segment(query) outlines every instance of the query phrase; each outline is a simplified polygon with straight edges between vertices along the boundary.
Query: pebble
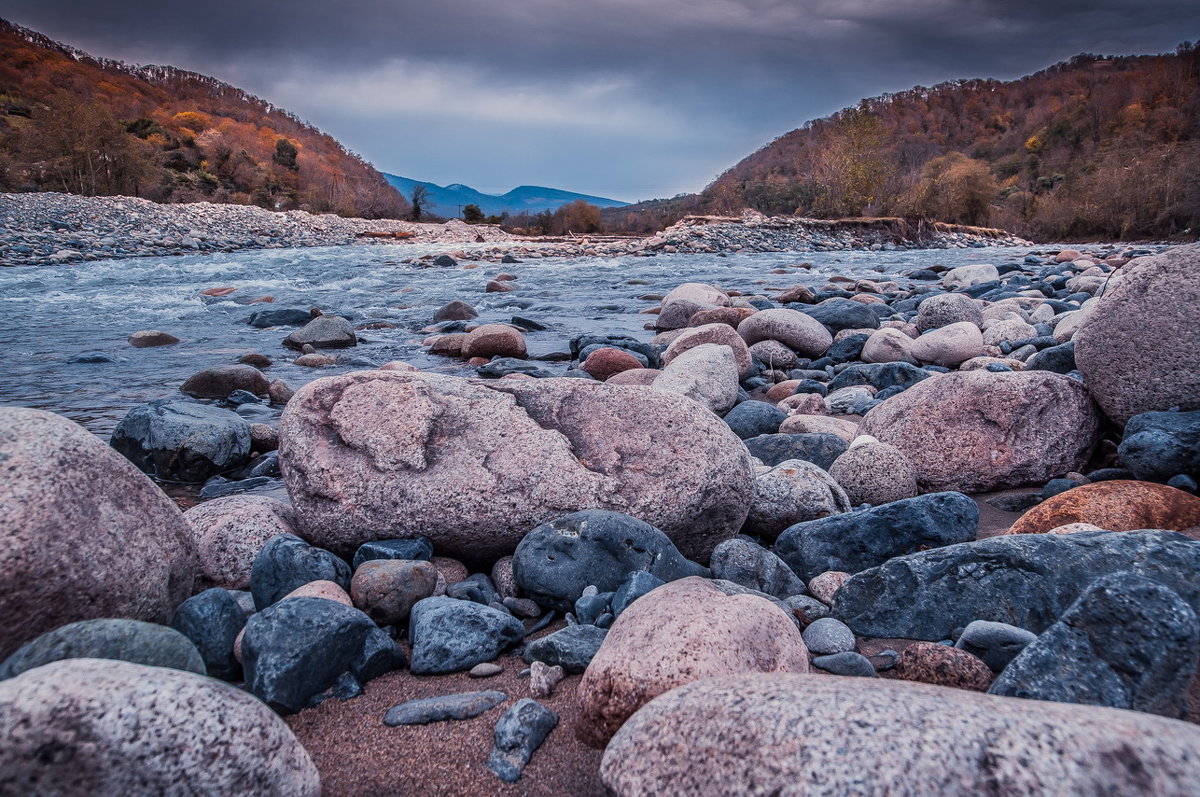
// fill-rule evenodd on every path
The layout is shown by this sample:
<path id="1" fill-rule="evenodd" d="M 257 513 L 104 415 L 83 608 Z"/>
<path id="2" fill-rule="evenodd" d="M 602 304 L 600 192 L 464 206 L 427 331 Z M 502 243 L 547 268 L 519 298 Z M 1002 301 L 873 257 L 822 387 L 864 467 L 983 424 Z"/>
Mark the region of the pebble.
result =
<path id="1" fill-rule="evenodd" d="M 827 617 L 813 621 L 802 633 L 804 641 L 811 652 L 819 654 L 835 654 L 853 651 L 856 645 L 855 636 L 851 629 L 839 620 L 831 617 Z"/>
<path id="2" fill-rule="evenodd" d="M 503 692 L 492 690 L 439 696 L 413 700 L 397 705 L 388 710 L 382 722 L 387 726 L 420 725 L 449 720 L 464 720 L 478 716 L 495 707 L 507 699 L 507 695 Z"/>
<path id="3" fill-rule="evenodd" d="M 846 651 L 830 655 L 818 656 L 812 660 L 813 666 L 836 675 L 864 677 L 875 677 L 876 671 L 871 661 L 859 653 L 852 651 Z"/>
<path id="4" fill-rule="evenodd" d="M 504 782 L 513 783 L 519 779 L 524 768 L 534 753 L 558 724 L 559 718 L 555 712 L 530 698 L 524 698 L 512 705 L 501 717 L 494 728 L 494 745 L 487 762 L 488 768 Z"/>

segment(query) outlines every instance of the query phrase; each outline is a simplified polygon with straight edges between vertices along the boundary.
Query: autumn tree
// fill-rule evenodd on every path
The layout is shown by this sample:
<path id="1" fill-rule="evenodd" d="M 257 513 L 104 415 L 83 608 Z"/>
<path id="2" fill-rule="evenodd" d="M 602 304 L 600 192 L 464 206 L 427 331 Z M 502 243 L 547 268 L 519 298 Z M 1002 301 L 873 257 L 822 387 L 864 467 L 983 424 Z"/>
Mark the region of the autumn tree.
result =
<path id="1" fill-rule="evenodd" d="M 999 186 L 986 164 L 958 152 L 952 152 L 929 160 L 923 168 L 920 180 L 901 199 L 900 205 L 905 215 L 918 216 L 946 222 L 982 226 L 988 223 L 993 202 L 998 198 Z"/>
<path id="2" fill-rule="evenodd" d="M 814 168 L 815 197 L 814 208 L 822 217 L 861 216 L 864 210 L 876 202 L 879 189 L 887 182 L 894 168 L 888 154 L 885 132 L 879 116 L 864 103 L 857 107 L 844 110 L 833 119 Z"/>
<path id="3" fill-rule="evenodd" d="M 600 208 L 580 198 L 558 208 L 554 213 L 552 225 L 555 234 L 576 233 L 580 234 L 598 232 L 601 228 L 601 213 Z"/>
<path id="4" fill-rule="evenodd" d="M 485 215 L 477 204 L 468 204 L 463 207 L 463 220 L 469 224 L 479 224 L 485 222 Z"/>

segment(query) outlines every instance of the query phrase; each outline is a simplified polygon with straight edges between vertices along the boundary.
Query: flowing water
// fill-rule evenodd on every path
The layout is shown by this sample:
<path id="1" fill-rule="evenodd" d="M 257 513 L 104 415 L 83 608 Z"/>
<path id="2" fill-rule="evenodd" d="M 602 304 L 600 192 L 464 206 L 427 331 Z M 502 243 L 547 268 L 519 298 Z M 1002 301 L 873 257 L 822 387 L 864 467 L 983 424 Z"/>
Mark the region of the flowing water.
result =
<path id="1" fill-rule="evenodd" d="M 570 337 L 584 332 L 625 333 L 646 341 L 654 334 L 642 327 L 654 318 L 638 312 L 657 303 L 642 296 L 663 294 L 684 281 L 706 282 L 752 294 L 801 283 L 818 288 L 832 274 L 885 280 L 925 266 L 1020 261 L 1027 249 L 991 249 L 705 255 L 666 255 L 650 258 L 553 258 L 504 265 L 482 262 L 478 268 L 420 268 L 402 263 L 410 257 L 447 249 L 401 245 L 275 250 L 0 269 L 0 348 L 5 358 L 0 374 L 0 405 L 35 407 L 60 413 L 105 439 L 129 409 L 154 398 L 177 397 L 181 382 L 202 368 L 232 363 L 245 352 L 260 351 L 276 361 L 266 372 L 296 388 L 316 378 L 403 359 L 421 369 L 468 375 L 473 371 L 458 361 L 425 354 L 421 342 L 435 309 L 455 298 L 469 302 L 480 312 L 479 322 L 506 322 L 515 314 L 538 321 L 549 329 L 526 334 L 531 355 L 567 350 Z M 324 312 L 348 315 L 355 324 L 385 320 L 398 328 L 362 331 L 363 344 L 337 354 L 355 362 L 316 370 L 290 364 L 294 353 L 280 345 L 292 328 L 255 329 L 244 322 L 251 312 L 270 305 L 244 303 L 263 295 L 274 296 L 274 307 L 320 307 Z M 145 329 L 163 330 L 184 339 L 178 346 L 134 350 L 126 341 L 129 333 Z M 484 283 L 502 269 L 518 276 L 514 293 L 484 293 Z M 89 352 L 110 355 L 116 362 L 80 363 L 70 359 Z M 199 291 L 227 285 L 238 289 L 228 297 L 214 300 Z M 813 263 L 813 269 L 768 273 L 803 262 Z"/>

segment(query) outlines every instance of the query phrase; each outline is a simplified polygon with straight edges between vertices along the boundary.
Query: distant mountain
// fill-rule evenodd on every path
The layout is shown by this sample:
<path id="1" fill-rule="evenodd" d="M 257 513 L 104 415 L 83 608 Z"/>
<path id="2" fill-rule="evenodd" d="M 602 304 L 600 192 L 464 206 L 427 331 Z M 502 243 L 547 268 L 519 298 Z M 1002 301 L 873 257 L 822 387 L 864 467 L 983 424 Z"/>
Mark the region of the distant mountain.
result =
<path id="1" fill-rule="evenodd" d="M 163 202 L 201 201 L 256 204 L 273 210 L 303 209 L 351 216 L 400 218 L 409 214 L 408 202 L 367 162 L 345 149 L 339 142 L 281 108 L 212 77 L 167 66 L 137 66 L 93 56 L 8 21 L 0 20 L 0 191 L 59 191 L 89 195 L 133 195 Z"/>
<path id="2" fill-rule="evenodd" d="M 421 185 L 427 189 L 430 203 L 425 210 L 437 215 L 449 218 L 461 216 L 461 208 L 468 204 L 475 204 L 487 215 L 500 215 L 506 212 L 512 215 L 550 211 L 580 199 L 601 208 L 613 208 L 627 206 L 626 202 L 540 186 L 520 186 L 502 195 L 486 194 L 463 184 L 453 184 L 445 186 L 384 173 L 388 182 L 406 197 L 411 197 L 414 187 Z"/>

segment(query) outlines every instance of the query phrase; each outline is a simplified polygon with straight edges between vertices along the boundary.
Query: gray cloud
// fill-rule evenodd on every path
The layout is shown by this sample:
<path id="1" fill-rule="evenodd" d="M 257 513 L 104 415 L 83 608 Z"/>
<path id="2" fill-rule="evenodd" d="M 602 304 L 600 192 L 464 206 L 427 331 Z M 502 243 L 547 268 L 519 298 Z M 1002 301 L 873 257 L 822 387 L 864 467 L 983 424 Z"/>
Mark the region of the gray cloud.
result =
<path id="1" fill-rule="evenodd" d="M 1200 34 L 1200 7 L 1192 0 L 733 0 L 520 0 L 508 3 L 461 0 L 415 3 L 410 0 L 211 0 L 205 4 L 136 0 L 6 0 L 2 15 L 96 54 L 137 62 L 171 63 L 213 75 L 251 90 L 315 123 L 385 170 L 440 182 L 464 182 L 499 192 L 524 181 L 631 199 L 698 189 L 741 157 L 791 128 L 871 95 L 962 77 L 1015 78 L 1081 52 L 1157 52 Z"/>

